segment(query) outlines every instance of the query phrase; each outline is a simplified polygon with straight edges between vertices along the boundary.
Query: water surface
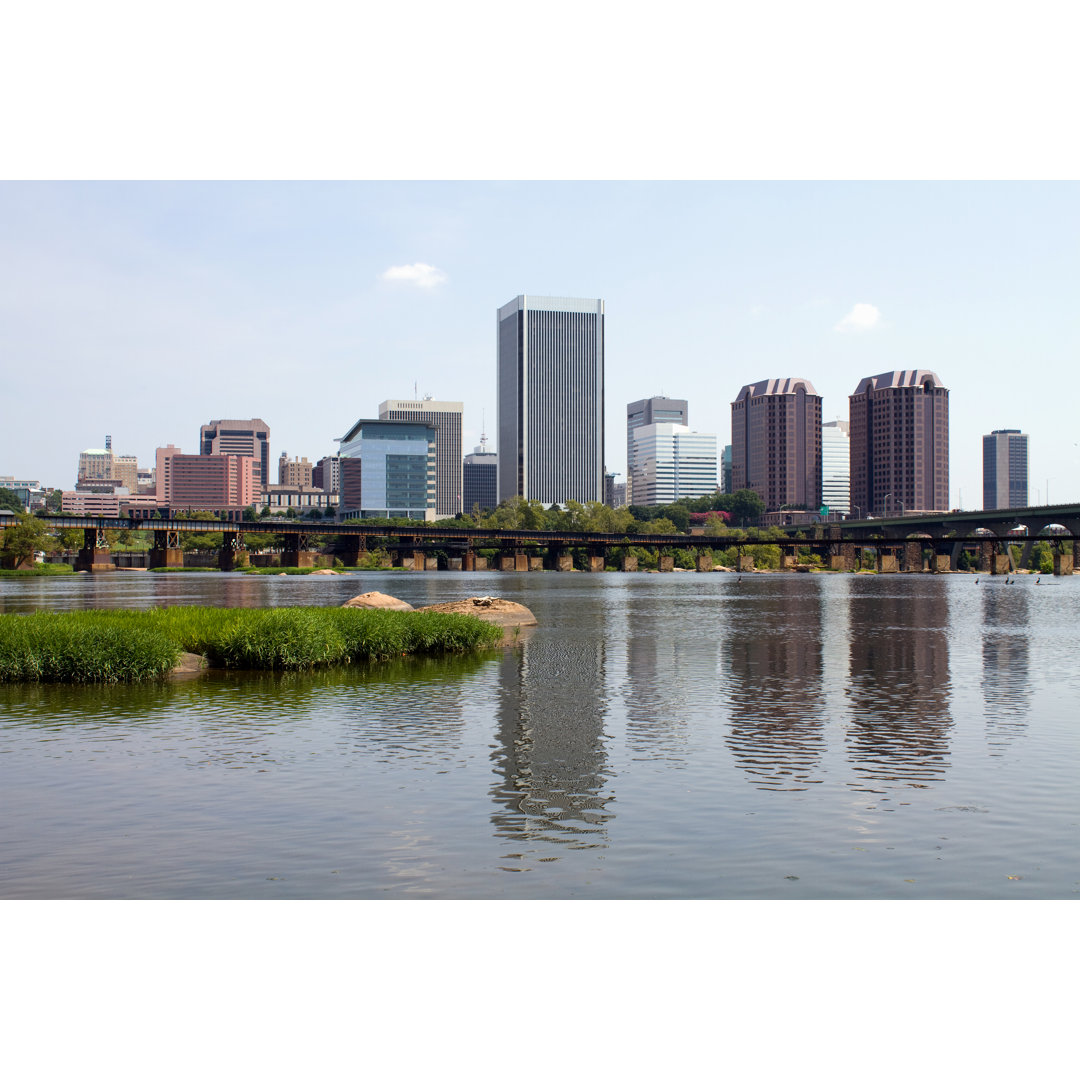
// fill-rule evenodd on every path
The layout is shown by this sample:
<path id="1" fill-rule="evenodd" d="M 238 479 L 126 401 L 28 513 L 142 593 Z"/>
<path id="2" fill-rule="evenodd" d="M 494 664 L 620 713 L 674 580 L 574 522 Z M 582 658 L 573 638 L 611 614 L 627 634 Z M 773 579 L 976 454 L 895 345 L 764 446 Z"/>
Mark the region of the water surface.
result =
<path id="1" fill-rule="evenodd" d="M 1080 588 L 1073 579 L 979 579 L 966 575 L 855 575 L 371 573 L 318 577 L 121 574 L 0 581 L 0 612 L 199 603 L 247 606 L 334 604 L 374 588 L 420 605 L 480 594 L 500 595 L 529 605 L 541 623 L 514 647 L 491 654 L 298 675 L 213 674 L 201 680 L 135 687 L 0 686 L 0 895 L 6 897 L 355 898 L 1069 898 L 1079 893 L 1076 706 L 1080 661 L 1073 631 Z"/>

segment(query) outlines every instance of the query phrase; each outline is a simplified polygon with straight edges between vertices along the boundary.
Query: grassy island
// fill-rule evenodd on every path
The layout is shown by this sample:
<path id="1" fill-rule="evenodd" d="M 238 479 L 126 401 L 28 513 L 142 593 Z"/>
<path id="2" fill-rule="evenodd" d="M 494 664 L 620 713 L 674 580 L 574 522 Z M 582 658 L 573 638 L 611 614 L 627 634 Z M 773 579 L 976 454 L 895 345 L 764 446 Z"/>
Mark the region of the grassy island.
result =
<path id="1" fill-rule="evenodd" d="M 167 677 L 185 652 L 204 656 L 211 667 L 245 670 L 304 670 L 331 665 L 381 660 L 404 655 L 434 655 L 472 650 L 500 642 L 502 629 L 471 616 L 431 612 L 410 612 L 341 608 L 292 607 L 271 609 L 230 609 L 180 606 L 146 611 L 104 610 L 0 616 L 0 682 L 51 682 L 96 683 L 133 682 Z"/>

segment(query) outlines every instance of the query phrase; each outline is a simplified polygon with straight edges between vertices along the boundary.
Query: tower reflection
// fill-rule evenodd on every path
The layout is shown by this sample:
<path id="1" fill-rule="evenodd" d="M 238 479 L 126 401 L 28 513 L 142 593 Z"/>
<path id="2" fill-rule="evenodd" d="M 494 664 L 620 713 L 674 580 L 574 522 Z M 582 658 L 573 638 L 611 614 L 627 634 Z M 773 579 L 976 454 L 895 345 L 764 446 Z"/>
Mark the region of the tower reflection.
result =
<path id="1" fill-rule="evenodd" d="M 894 585 L 875 578 L 858 578 L 852 581 L 850 627 L 850 717 L 846 739 L 849 757 L 860 780 L 852 785 L 858 789 L 879 792 L 882 784 L 903 782 L 916 786 L 942 779 L 948 765 L 951 719 L 948 630 L 949 611 L 946 594 L 933 583 L 917 583 L 900 593 L 890 593 Z"/>
<path id="2" fill-rule="evenodd" d="M 491 792 L 498 809 L 491 815 L 497 836 L 532 842 L 541 840 L 580 848 L 606 846 L 606 806 L 612 796 L 604 794 L 606 755 L 605 747 L 604 642 L 594 637 L 542 637 L 538 635 L 505 652 L 500 660 L 497 717 L 497 742 L 491 757 L 498 780 Z"/>
<path id="3" fill-rule="evenodd" d="M 779 790 L 802 790 L 821 779 L 815 776 L 825 749 L 824 729 L 827 721 L 822 684 L 822 601 L 819 589 L 808 590 L 803 582 L 793 577 L 770 582 L 770 595 L 759 600 L 754 611 L 754 621 L 731 634 L 728 651 L 730 720 L 726 742 L 738 766 L 744 770 L 757 788 Z"/>
<path id="4" fill-rule="evenodd" d="M 983 623 L 982 646 L 982 687 L 985 710 L 987 741 L 995 754 L 999 754 L 1013 741 L 1026 733 L 1031 694 L 1029 642 L 1029 599 L 1027 587 L 1011 588 L 988 588 L 981 594 Z"/>

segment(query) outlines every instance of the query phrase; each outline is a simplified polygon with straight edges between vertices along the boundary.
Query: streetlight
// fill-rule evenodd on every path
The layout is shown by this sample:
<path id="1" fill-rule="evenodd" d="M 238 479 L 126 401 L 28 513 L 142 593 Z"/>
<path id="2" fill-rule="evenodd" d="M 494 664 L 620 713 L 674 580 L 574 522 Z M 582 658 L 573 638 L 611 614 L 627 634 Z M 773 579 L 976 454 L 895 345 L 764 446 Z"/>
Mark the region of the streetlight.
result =
<path id="1" fill-rule="evenodd" d="M 862 511 L 860 506 L 853 504 L 856 512 L 856 519 L 861 518 Z"/>
<path id="2" fill-rule="evenodd" d="M 888 517 L 889 509 L 889 500 L 892 496 L 892 493 L 887 493 L 884 498 L 884 513 L 886 517 Z"/>

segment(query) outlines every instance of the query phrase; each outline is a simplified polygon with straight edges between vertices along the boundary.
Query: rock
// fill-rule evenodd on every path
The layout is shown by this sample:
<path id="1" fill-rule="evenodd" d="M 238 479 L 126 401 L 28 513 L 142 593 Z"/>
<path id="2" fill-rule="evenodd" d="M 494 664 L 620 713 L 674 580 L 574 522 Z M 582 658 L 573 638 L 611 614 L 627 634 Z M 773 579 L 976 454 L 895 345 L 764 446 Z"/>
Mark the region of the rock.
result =
<path id="1" fill-rule="evenodd" d="M 204 656 L 188 652 L 184 652 L 176 666 L 171 670 L 170 677 L 174 679 L 200 675 L 207 670 L 208 662 Z"/>
<path id="2" fill-rule="evenodd" d="M 373 591 L 356 596 L 345 602 L 342 606 L 347 607 L 410 611 L 415 609 L 406 602 L 380 592 Z"/>
<path id="3" fill-rule="evenodd" d="M 496 597 L 486 596 L 427 606 L 417 610 L 464 614 L 468 614 L 503 627 L 524 627 L 537 625 L 537 620 L 531 611 L 523 605 Z"/>
<path id="4" fill-rule="evenodd" d="M 337 571 L 326 568 L 315 570 L 308 576 L 323 576 L 330 575 L 337 576 Z"/>

